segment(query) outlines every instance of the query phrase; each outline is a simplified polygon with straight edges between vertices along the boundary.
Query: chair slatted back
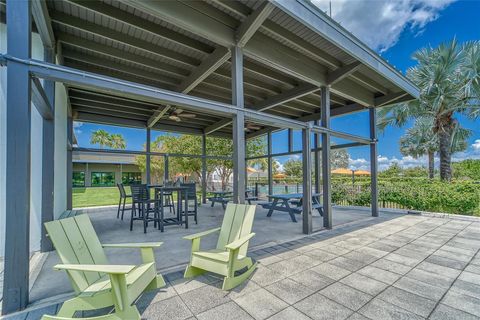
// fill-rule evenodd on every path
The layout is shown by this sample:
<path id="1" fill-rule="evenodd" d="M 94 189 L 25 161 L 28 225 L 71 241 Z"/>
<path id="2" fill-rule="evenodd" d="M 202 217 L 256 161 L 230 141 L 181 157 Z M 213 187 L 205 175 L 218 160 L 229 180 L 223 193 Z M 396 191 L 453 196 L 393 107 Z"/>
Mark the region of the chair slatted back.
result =
<path id="1" fill-rule="evenodd" d="M 126 192 L 123 184 L 119 183 L 117 183 L 117 186 L 119 190 L 120 194 L 120 196 L 122 199 L 126 197 Z"/>
<path id="2" fill-rule="evenodd" d="M 188 197 L 189 199 L 193 199 L 196 198 L 196 183 L 194 182 L 192 183 L 181 183 L 181 186 L 184 187 L 188 188 Z"/>
<path id="3" fill-rule="evenodd" d="M 108 264 L 106 256 L 99 240 L 88 216 L 85 214 L 69 218 L 57 220 L 45 223 L 45 227 L 50 238 L 63 264 Z M 77 293 L 83 291 L 90 285 L 99 279 L 104 274 L 90 272 L 72 271 L 68 271 L 73 287 Z"/>
<path id="4" fill-rule="evenodd" d="M 140 202 L 148 200 L 150 200 L 150 195 L 149 190 L 146 184 L 135 184 L 130 186 L 131 189 L 132 199 L 135 202 Z"/>
<path id="5" fill-rule="evenodd" d="M 256 205 L 249 205 L 228 203 L 227 205 L 220 233 L 217 244 L 217 249 L 225 249 L 226 245 L 251 233 L 255 214 Z M 246 255 L 248 247 L 248 241 L 240 248 L 239 253 L 241 255 Z"/>

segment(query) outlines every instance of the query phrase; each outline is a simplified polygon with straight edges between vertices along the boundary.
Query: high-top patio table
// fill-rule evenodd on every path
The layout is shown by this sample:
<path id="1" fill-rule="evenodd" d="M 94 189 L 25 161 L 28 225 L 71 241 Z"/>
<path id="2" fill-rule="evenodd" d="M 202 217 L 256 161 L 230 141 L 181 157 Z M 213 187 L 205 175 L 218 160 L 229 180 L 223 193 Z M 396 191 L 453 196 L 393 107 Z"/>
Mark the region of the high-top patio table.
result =
<path id="1" fill-rule="evenodd" d="M 185 222 L 185 228 L 188 229 L 188 198 L 189 188 L 182 186 L 154 186 L 155 194 L 155 198 L 164 200 L 164 193 L 177 192 L 177 208 L 175 217 L 167 218 L 164 217 L 164 207 L 162 204 L 160 207 L 160 219 L 159 228 L 162 233 L 164 230 L 164 226 L 173 225 L 181 225 Z M 185 202 L 185 206 L 183 206 L 183 201 Z"/>
<path id="2" fill-rule="evenodd" d="M 297 222 L 295 214 L 300 214 L 302 211 L 301 204 L 303 200 L 303 193 L 293 193 L 291 194 L 282 194 L 270 195 L 266 196 L 273 202 L 262 204 L 263 207 L 270 210 L 269 211 L 266 217 L 270 217 L 273 213 L 275 211 L 287 212 L 290 215 L 292 222 Z M 317 209 L 322 216 L 323 210 L 322 206 L 319 201 L 319 197 L 323 194 L 319 193 L 312 193 L 312 199 L 313 209 Z M 298 203 L 296 207 L 292 207 L 291 204 L 292 200 L 298 200 Z"/>

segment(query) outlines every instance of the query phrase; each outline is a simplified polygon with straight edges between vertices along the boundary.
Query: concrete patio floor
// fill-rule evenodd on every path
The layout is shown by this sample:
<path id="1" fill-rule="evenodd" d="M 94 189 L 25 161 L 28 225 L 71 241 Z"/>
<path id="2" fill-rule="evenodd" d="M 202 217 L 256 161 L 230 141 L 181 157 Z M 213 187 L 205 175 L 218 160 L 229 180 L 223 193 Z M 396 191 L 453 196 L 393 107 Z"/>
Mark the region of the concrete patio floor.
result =
<path id="1" fill-rule="evenodd" d="M 259 261 L 259 267 L 248 282 L 230 292 L 220 291 L 220 279 L 211 275 L 203 276 L 193 280 L 183 280 L 181 271 L 163 273 L 168 283 L 166 288 L 143 295 L 136 304 L 145 319 L 380 319 L 480 319 L 480 220 L 382 213 L 380 218 L 370 218 L 367 211 L 344 210 L 337 209 L 333 216 L 338 218 L 345 211 L 345 223 L 335 226 L 333 230 L 323 231 L 310 236 L 300 236 L 300 224 L 289 223 L 284 215 L 273 216 L 270 221 L 265 221 L 263 211 L 259 210 L 255 221 L 257 240 L 252 245 L 251 256 Z M 185 250 L 179 234 L 192 233 L 204 228 L 200 226 L 207 221 L 207 217 L 203 217 L 198 225 L 186 230 L 174 227 L 161 234 L 153 230 L 143 237 L 148 240 L 165 241 L 165 247 L 179 255 L 183 255 Z M 102 241 L 109 242 L 115 240 L 132 241 L 127 228 L 122 239 L 115 238 L 112 233 L 121 222 L 112 219 L 112 210 L 90 214 Z M 43 313 L 56 313 L 57 303 L 25 313 L 16 315 L 11 319 L 39 319 Z M 166 260 L 167 255 L 159 251 L 157 259 L 162 267 L 173 266 L 178 260 Z M 109 251 L 109 257 L 113 263 L 125 258 Z M 221 220 L 221 209 L 207 211 L 216 219 Z M 54 275 L 56 284 L 63 275 L 57 271 Z M 39 285 L 45 284 L 47 280 L 39 278 Z M 205 242 L 207 247 L 213 243 L 212 239 Z M 349 214 L 357 218 L 348 222 Z M 137 225 L 133 233 L 142 231 Z M 270 232 L 270 238 L 260 234 Z M 106 218 L 110 223 L 101 222 Z"/>

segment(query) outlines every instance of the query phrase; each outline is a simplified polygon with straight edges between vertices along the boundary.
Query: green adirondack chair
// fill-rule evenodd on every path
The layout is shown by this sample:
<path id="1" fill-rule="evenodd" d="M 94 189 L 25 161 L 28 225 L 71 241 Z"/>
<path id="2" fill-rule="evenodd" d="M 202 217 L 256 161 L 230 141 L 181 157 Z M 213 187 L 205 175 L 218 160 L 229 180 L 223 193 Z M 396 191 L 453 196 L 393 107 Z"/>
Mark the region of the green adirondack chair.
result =
<path id="1" fill-rule="evenodd" d="M 255 213 L 255 205 L 251 205 L 233 204 L 229 203 L 226 208 L 225 214 L 221 228 L 217 228 L 192 235 L 183 238 L 192 241 L 192 250 L 190 262 L 185 271 L 184 276 L 186 278 L 195 277 L 208 271 L 214 273 L 224 276 L 222 290 L 229 290 L 237 286 L 247 279 L 256 268 L 257 262 L 253 263 L 252 259 L 246 256 L 248 248 L 249 240 L 256 234 L 251 232 Z M 220 231 L 216 249 L 205 251 L 200 251 L 200 242 L 201 238 L 217 231 Z M 236 275 L 243 269 L 247 269 L 243 273 Z"/>
<path id="2" fill-rule="evenodd" d="M 92 318 L 98 320 L 140 319 L 140 315 L 136 307 L 133 303 L 145 291 L 162 287 L 166 284 L 162 276 L 156 272 L 156 264 L 153 249 L 158 247 L 163 243 L 106 244 L 102 245 L 99 240 L 88 216 L 84 214 L 69 218 L 57 220 L 45 223 L 46 230 L 63 264 L 56 265 L 54 268 L 58 270 L 66 270 L 76 294 L 75 298 L 65 301 L 56 316 L 44 315 L 41 320 L 60 320 L 72 319 L 76 311 L 91 310 L 114 306 L 114 312 L 110 314 Z M 140 249 L 143 264 L 137 265 L 109 265 L 103 248 L 136 248 Z"/>

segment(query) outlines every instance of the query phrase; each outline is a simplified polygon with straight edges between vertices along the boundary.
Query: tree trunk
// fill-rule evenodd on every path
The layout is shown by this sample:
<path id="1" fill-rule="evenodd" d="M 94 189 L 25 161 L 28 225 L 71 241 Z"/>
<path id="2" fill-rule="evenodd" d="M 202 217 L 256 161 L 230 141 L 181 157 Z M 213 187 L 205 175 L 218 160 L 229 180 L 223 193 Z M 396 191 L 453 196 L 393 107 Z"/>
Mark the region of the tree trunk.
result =
<path id="1" fill-rule="evenodd" d="M 430 151 L 428 153 L 428 169 L 429 179 L 433 179 L 434 177 L 434 152 Z"/>
<path id="2" fill-rule="evenodd" d="M 446 181 L 451 181 L 451 128 L 440 128 L 438 133 L 439 137 L 440 161 L 440 176 L 441 180 Z"/>

